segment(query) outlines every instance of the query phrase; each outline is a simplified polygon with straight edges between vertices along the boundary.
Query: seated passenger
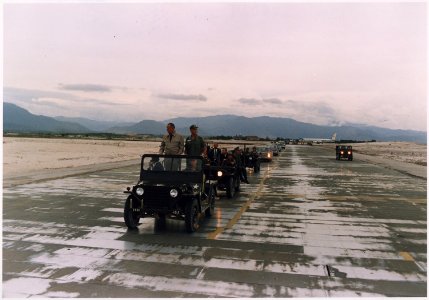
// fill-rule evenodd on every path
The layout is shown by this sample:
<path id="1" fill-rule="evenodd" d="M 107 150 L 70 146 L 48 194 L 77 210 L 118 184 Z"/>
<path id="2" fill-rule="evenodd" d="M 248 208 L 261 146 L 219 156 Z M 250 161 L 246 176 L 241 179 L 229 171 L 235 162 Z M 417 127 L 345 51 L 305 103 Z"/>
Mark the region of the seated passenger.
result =
<path id="1" fill-rule="evenodd" d="M 223 166 L 234 167 L 236 166 L 236 162 L 234 156 L 230 153 L 228 153 L 227 156 L 227 158 L 223 160 L 222 165 Z"/>
<path id="2" fill-rule="evenodd" d="M 164 168 L 162 164 L 159 160 L 159 157 L 153 157 L 150 163 L 149 169 L 153 171 L 164 171 Z"/>

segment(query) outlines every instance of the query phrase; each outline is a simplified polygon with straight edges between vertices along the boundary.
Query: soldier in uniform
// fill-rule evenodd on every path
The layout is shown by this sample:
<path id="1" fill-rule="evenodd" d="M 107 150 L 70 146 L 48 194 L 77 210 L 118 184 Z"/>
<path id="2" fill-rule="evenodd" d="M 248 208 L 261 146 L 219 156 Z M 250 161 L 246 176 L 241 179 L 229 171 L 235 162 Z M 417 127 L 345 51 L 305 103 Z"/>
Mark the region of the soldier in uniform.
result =
<path id="1" fill-rule="evenodd" d="M 186 138 L 185 143 L 185 154 L 189 156 L 205 156 L 206 152 L 206 145 L 202 137 L 198 135 L 198 127 L 194 124 L 189 127 L 191 128 L 190 129 L 191 135 Z M 195 162 L 189 161 L 187 163 L 189 169 L 189 167 L 194 170 L 200 166 L 197 166 Z"/>
<path id="2" fill-rule="evenodd" d="M 191 135 L 186 138 L 185 145 L 185 154 L 191 156 L 202 156 L 206 153 L 206 148 L 205 143 L 202 137 L 198 135 L 198 127 L 195 125 L 191 125 L 190 128 Z"/>

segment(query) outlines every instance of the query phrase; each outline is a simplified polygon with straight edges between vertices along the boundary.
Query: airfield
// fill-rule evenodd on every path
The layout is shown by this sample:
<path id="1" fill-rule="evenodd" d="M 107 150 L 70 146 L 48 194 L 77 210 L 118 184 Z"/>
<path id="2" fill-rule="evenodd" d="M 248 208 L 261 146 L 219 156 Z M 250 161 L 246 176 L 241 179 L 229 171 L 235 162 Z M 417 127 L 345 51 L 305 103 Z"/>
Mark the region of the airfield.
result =
<path id="1" fill-rule="evenodd" d="M 123 220 L 124 190 L 137 182 L 139 168 L 138 161 L 126 165 L 113 163 L 96 172 L 87 169 L 78 174 L 64 173 L 60 176 L 47 176 L 33 180 L 27 177 L 3 186 L 3 297 L 101 297 L 105 298 L 152 297 L 374 297 L 427 297 L 427 173 L 411 173 L 398 168 L 388 168 L 356 153 L 353 161 L 336 161 L 333 145 L 317 146 L 288 145 L 271 163 L 263 163 L 259 174 L 248 173 L 250 184 L 241 184 L 241 191 L 231 200 L 221 192 L 216 200 L 215 217 L 202 220 L 200 230 L 193 234 L 185 233 L 184 222 L 167 220 L 166 229 L 155 228 L 153 219 L 144 219 L 136 232 L 127 230 Z"/>

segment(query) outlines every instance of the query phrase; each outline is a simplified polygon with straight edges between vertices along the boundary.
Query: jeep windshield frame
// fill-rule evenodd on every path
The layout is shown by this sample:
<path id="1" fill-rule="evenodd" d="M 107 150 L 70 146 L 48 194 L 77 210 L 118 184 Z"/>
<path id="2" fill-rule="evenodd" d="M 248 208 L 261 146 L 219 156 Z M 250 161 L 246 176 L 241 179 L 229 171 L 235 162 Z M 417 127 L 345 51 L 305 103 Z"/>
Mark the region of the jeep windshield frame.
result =
<path id="1" fill-rule="evenodd" d="M 200 156 L 172 155 L 144 154 L 141 160 L 140 181 L 149 181 L 153 183 L 171 184 L 186 183 L 202 183 L 204 174 L 203 167 L 203 158 Z"/>

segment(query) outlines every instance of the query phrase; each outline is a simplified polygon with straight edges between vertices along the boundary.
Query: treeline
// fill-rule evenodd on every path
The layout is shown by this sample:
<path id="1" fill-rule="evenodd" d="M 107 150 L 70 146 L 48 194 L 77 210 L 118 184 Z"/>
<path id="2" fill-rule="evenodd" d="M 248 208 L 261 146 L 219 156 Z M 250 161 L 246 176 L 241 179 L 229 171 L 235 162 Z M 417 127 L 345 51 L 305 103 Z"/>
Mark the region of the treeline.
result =
<path id="1" fill-rule="evenodd" d="M 158 136 L 150 135 L 132 135 L 126 134 L 104 133 L 87 133 L 83 134 L 81 133 L 48 133 L 44 132 L 38 133 L 28 133 L 22 132 L 18 133 L 10 132 L 5 132 L 3 136 L 6 137 L 18 137 L 41 138 L 59 138 L 82 139 L 92 139 L 115 140 L 154 140 L 158 138 Z"/>
<path id="2" fill-rule="evenodd" d="M 31 132 L 4 132 L 4 137 L 20 137 L 43 138 L 59 138 L 82 139 L 94 139 L 115 140 L 148 141 L 155 140 L 159 140 L 163 135 L 139 134 L 127 134 L 105 133 L 69 133 Z M 222 140 L 226 141 L 230 140 L 253 141 L 274 141 L 287 140 L 287 139 L 278 137 L 273 139 L 269 137 L 262 138 L 255 136 L 248 136 L 236 135 L 232 136 L 220 135 L 214 136 L 204 136 L 204 138 L 211 140 Z"/>
<path id="3" fill-rule="evenodd" d="M 205 138 L 213 140 L 234 140 L 253 141 L 272 141 L 273 139 L 269 137 L 262 138 L 255 136 L 244 136 L 240 135 L 230 136 L 222 135 L 218 135 L 216 136 L 205 136 Z M 278 141 L 281 138 L 277 138 Z"/>

